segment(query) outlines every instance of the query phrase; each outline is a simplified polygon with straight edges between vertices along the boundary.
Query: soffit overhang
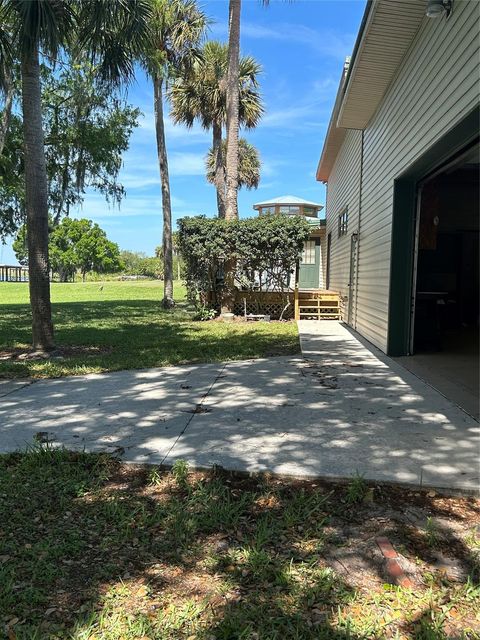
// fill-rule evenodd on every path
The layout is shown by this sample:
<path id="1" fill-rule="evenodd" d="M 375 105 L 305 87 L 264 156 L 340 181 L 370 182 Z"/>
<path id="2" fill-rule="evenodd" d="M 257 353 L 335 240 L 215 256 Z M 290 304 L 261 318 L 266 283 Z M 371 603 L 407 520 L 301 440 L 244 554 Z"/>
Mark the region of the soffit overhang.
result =
<path id="1" fill-rule="evenodd" d="M 395 76 L 425 16 L 426 0 L 373 0 L 368 2 L 354 49 L 347 71 L 342 76 L 317 171 L 317 180 L 327 182 L 337 155 L 343 143 L 347 129 L 365 129 L 377 110 L 387 90 Z"/>

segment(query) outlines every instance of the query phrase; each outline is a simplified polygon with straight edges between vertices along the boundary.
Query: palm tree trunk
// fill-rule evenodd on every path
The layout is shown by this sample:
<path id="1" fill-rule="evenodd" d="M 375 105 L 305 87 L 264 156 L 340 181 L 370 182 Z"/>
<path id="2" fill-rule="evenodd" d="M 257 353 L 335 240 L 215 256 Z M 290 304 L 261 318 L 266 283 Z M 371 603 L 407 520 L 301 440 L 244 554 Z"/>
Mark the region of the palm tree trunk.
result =
<path id="1" fill-rule="evenodd" d="M 241 0 L 229 0 L 229 32 L 226 113 L 227 140 L 226 163 L 226 219 L 233 219 L 238 218 L 238 205 L 237 201 L 238 183 L 238 146 L 239 124 L 239 65 Z"/>
<path id="2" fill-rule="evenodd" d="M 154 103 L 157 150 L 161 181 L 162 198 L 163 220 L 163 248 L 164 270 L 164 297 L 162 303 L 165 308 L 170 308 L 174 306 L 173 291 L 173 256 L 172 223 L 170 190 L 168 164 L 165 136 L 163 109 L 163 80 L 156 74 L 153 79 L 154 87 Z"/>
<path id="3" fill-rule="evenodd" d="M 6 89 L 4 109 L 0 121 L 0 156 L 2 155 L 8 131 L 11 116 L 14 92 L 13 81 L 8 71 L 6 71 L 4 82 Z"/>
<path id="4" fill-rule="evenodd" d="M 38 42 L 32 53 L 23 57 L 21 66 L 23 119 L 25 154 L 25 198 L 26 204 L 29 280 L 30 300 L 32 315 L 33 346 L 35 350 L 49 351 L 54 349 L 54 337 L 51 313 L 48 244 L 48 212 L 47 179 L 42 118 L 40 73 L 38 47 Z"/>
<path id="5" fill-rule="evenodd" d="M 215 160 L 215 175 L 214 179 L 215 183 L 217 198 L 217 202 L 218 218 L 225 218 L 225 173 L 223 164 L 222 149 L 222 126 L 218 122 L 214 121 L 213 126 L 213 149 Z"/>
<path id="6" fill-rule="evenodd" d="M 238 218 L 238 166 L 239 108 L 239 74 L 240 26 L 241 0 L 229 0 L 229 30 L 226 111 L 227 144 L 226 155 L 226 203 L 225 218 L 230 221 Z M 222 313 L 232 313 L 234 309 L 235 294 L 234 277 L 236 265 L 234 257 L 225 261 L 224 270 L 224 286 L 222 294 Z"/>

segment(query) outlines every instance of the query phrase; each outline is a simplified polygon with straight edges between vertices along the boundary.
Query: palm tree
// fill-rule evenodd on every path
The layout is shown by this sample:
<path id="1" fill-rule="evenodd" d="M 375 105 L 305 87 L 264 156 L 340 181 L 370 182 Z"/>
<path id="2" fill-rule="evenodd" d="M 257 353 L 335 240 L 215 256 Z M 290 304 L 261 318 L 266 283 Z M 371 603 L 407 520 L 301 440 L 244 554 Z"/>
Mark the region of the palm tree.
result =
<path id="1" fill-rule="evenodd" d="M 87 52 L 98 65 L 98 74 L 109 82 L 115 83 L 132 76 L 134 61 L 149 32 L 150 4 L 148 0 L 116 0 L 115 4 L 107 0 L 93 0 L 73 3 L 69 0 L 0 0 L 0 69 L 8 69 L 17 54 L 20 60 L 20 66 L 25 155 L 25 176 L 30 300 L 32 315 L 32 328 L 33 346 L 35 350 L 50 351 L 54 348 L 54 336 L 51 310 L 49 276 L 47 179 L 42 119 L 40 65 L 40 56 L 53 60 L 70 45 Z"/>
<path id="2" fill-rule="evenodd" d="M 177 79 L 170 89 L 171 115 L 174 121 L 191 127 L 196 119 L 204 129 L 213 131 L 213 154 L 215 165 L 215 174 L 213 182 L 216 186 L 218 217 L 225 217 L 225 145 L 222 145 L 222 134 L 226 121 L 226 80 L 228 64 L 228 46 L 216 41 L 211 41 L 204 44 L 201 57 L 194 65 L 190 73 Z M 240 58 L 239 69 L 239 118 L 241 125 L 248 129 L 256 127 L 264 111 L 260 94 L 258 90 L 258 76 L 261 72 L 261 65 L 250 56 Z"/>
<path id="3" fill-rule="evenodd" d="M 261 163 L 258 151 L 253 145 L 243 138 L 239 138 L 238 179 L 238 188 L 257 189 L 260 181 L 260 175 Z M 213 146 L 209 151 L 206 158 L 206 162 L 207 180 L 211 183 L 215 184 L 217 171 L 216 162 L 217 155 Z M 222 158 L 225 159 L 226 141 L 222 141 Z M 224 184 L 225 182 L 225 164 L 223 163 L 222 169 Z"/>
<path id="4" fill-rule="evenodd" d="M 29 283 L 32 318 L 33 348 L 47 352 L 54 348 L 53 326 L 51 312 L 49 278 L 47 181 L 42 120 L 40 70 L 40 52 L 55 57 L 59 49 L 66 44 L 66 37 L 73 25 L 73 14 L 69 3 L 58 1 L 28 1 L 0 0 L 0 16 L 12 29 L 10 33 L 11 39 L 7 46 L 2 47 L 3 82 L 9 82 L 5 73 L 11 63 L 9 57 L 13 50 L 17 51 L 20 58 L 22 103 L 25 152 L 25 188 L 29 266 Z"/>
<path id="5" fill-rule="evenodd" d="M 238 218 L 237 194 L 238 188 L 238 147 L 239 125 L 238 98 L 238 89 L 240 46 L 240 32 L 241 0 L 229 0 L 229 32 L 228 55 L 227 94 L 227 145 L 226 178 L 227 189 L 226 196 L 226 215 L 227 219 Z M 260 0 L 264 5 L 268 5 L 270 0 Z"/>
<path id="6" fill-rule="evenodd" d="M 2 79 L 2 86 L 0 86 L 0 95 L 4 94 L 4 104 L 0 119 L 0 156 L 2 155 L 8 131 L 12 110 L 14 94 L 13 78 L 9 69 L 7 68 L 0 70 L 0 76 Z"/>
<path id="7" fill-rule="evenodd" d="M 228 55 L 226 114 L 227 141 L 226 160 L 226 219 L 238 219 L 238 205 L 237 201 L 238 181 L 238 148 L 239 126 L 238 82 L 239 76 L 241 0 L 229 0 L 229 32 Z"/>
<path id="8" fill-rule="evenodd" d="M 0 96 L 3 96 L 4 103 L 0 118 L 0 156 L 2 155 L 8 131 L 12 110 L 14 94 L 14 85 L 12 72 L 6 60 L 10 57 L 10 43 L 11 35 L 8 30 L 8 26 L 5 22 L 0 29 Z"/>
<path id="9" fill-rule="evenodd" d="M 164 296 L 162 304 L 167 308 L 174 306 L 173 293 L 173 264 L 172 221 L 169 174 L 165 135 L 163 105 L 165 84 L 179 68 L 189 69 L 198 57 L 198 46 L 204 36 L 208 22 L 206 16 L 197 6 L 195 0 L 154 0 L 154 10 L 152 23 L 153 37 L 146 49 L 143 58 L 144 67 L 153 81 L 154 93 L 154 108 L 157 150 L 161 180 L 163 219 Z"/>

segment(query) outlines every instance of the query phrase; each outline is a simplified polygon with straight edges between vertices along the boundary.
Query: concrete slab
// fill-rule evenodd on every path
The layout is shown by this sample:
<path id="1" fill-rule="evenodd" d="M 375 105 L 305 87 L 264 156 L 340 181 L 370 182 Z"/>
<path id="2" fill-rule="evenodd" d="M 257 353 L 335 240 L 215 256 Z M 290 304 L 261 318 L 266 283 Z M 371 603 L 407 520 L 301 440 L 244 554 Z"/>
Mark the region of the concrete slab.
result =
<path id="1" fill-rule="evenodd" d="M 20 380 L 0 379 L 0 398 L 9 394 L 19 389 L 30 385 L 33 382 L 30 380 Z"/>
<path id="2" fill-rule="evenodd" d="M 416 354 L 412 356 L 406 356 L 394 359 L 404 367 L 429 384 L 433 386 L 449 399 L 478 420 L 480 415 L 479 390 L 480 386 L 479 375 L 480 371 L 479 362 L 479 343 L 478 329 L 464 328 L 443 340 L 442 350 Z"/>
<path id="3" fill-rule="evenodd" d="M 223 368 L 223 364 L 212 364 L 199 367 L 192 366 L 119 372 L 39 381 L 26 388 L 0 398 L 0 447 L 2 451 L 21 449 L 34 441 L 35 434 L 42 433 L 42 438 L 72 449 L 103 450 L 125 449 L 125 459 L 137 462 L 147 462 L 152 456 L 155 462 L 161 462 L 194 415 L 195 410 L 209 390 L 216 377 Z"/>
<path id="4" fill-rule="evenodd" d="M 339 323 L 303 321 L 299 324 L 304 358 L 279 358 L 239 363 L 228 363 L 203 404 L 208 412 L 197 415 L 171 452 L 169 461 L 183 457 L 199 467 L 217 464 L 233 469 L 265 470 L 292 475 L 346 477 L 362 472 L 366 478 L 420 485 L 469 489 L 479 488 L 479 429 L 475 421 L 433 389 L 376 350 L 368 348 Z"/>
<path id="5" fill-rule="evenodd" d="M 13 388 L 0 399 L 0 451 L 10 451 L 31 442 L 37 432 L 47 432 L 49 440 L 74 448 L 113 450 L 121 447 L 125 461 L 161 463 L 183 458 L 195 466 L 221 465 L 225 468 L 250 471 L 267 470 L 287 475 L 349 477 L 358 472 L 370 479 L 449 488 L 479 490 L 479 424 L 431 387 L 360 339 L 339 323 L 330 321 L 301 321 L 299 325 L 304 357 L 283 357 L 237 362 L 124 372 L 37 382 L 26 388 Z"/>

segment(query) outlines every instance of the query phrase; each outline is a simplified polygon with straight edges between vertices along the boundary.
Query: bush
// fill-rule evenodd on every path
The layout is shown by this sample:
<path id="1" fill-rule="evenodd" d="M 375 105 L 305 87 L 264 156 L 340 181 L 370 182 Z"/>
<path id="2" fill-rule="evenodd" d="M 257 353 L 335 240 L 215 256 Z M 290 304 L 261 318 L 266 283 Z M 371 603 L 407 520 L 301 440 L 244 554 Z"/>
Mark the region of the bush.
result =
<path id="1" fill-rule="evenodd" d="M 145 253 L 122 250 L 120 256 L 124 266 L 123 273 L 130 276 L 143 276 L 156 279 L 159 279 L 163 277 L 163 260 L 159 257 L 148 257 Z"/>
<path id="2" fill-rule="evenodd" d="M 287 293 L 289 288 L 289 278 L 301 253 L 305 241 L 311 232 L 308 222 L 301 216 L 290 217 L 279 215 L 269 215 L 260 217 L 228 221 L 224 219 L 208 219 L 203 216 L 182 218 L 178 221 L 179 231 L 179 248 L 185 263 L 187 294 L 190 301 L 198 306 L 220 308 L 225 287 L 223 275 L 226 262 L 234 260 L 235 264 L 235 286 L 245 290 L 263 289 Z"/>

